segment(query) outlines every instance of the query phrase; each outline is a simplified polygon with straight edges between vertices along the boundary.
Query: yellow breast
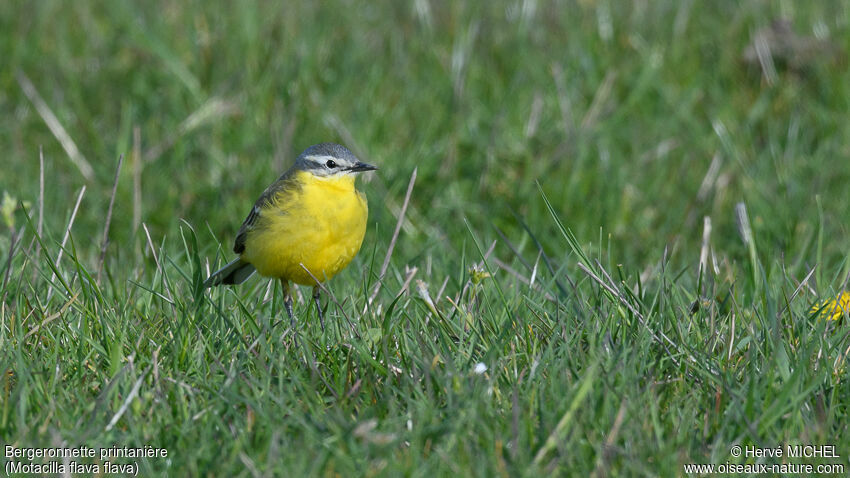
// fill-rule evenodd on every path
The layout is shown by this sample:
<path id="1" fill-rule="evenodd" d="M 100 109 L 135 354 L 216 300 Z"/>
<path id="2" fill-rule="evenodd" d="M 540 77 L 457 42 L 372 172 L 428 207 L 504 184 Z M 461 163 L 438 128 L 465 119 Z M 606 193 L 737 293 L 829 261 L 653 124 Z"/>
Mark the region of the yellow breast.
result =
<path id="1" fill-rule="evenodd" d="M 365 198 L 354 188 L 354 175 L 343 175 L 337 178 L 319 178 L 307 172 L 296 172 L 296 183 L 300 186 L 279 192 L 271 203 L 262 209 L 256 225 L 247 235 L 242 259 L 251 263 L 261 275 L 289 280 L 302 285 L 315 285 L 314 277 L 322 282 L 331 278 L 349 264 L 360 248 L 365 234 L 368 212 Z"/>

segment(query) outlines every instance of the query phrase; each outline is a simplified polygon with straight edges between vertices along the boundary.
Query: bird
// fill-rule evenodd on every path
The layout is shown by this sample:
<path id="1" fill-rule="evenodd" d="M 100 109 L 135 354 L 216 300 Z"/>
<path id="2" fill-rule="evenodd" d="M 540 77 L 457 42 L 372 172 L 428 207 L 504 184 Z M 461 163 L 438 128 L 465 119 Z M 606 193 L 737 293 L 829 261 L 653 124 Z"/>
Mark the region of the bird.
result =
<path id="1" fill-rule="evenodd" d="M 285 308 L 293 330 L 295 329 L 290 282 L 313 287 L 312 296 L 318 311 L 321 326 L 324 331 L 324 318 L 320 302 L 322 284 L 344 269 L 358 253 L 364 239 L 368 217 L 368 206 L 365 196 L 355 188 L 355 179 L 359 172 L 378 170 L 376 166 L 362 162 L 346 147 L 333 143 L 322 143 L 308 147 L 296 159 L 293 165 L 260 195 L 238 231 L 233 249 L 238 257 L 210 275 L 203 284 L 205 288 L 242 283 L 256 272 L 261 276 L 279 280 L 282 287 Z"/>

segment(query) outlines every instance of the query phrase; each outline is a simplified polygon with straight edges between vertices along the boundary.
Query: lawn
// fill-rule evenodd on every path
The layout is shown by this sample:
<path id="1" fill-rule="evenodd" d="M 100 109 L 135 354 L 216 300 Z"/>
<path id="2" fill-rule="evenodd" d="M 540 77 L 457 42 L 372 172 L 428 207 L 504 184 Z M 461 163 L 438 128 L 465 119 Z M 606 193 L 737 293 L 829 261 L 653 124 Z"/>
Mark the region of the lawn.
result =
<path id="1" fill-rule="evenodd" d="M 689 464 L 811 465 L 841 477 L 850 467 L 850 330 L 846 311 L 825 302 L 840 296 L 850 277 L 850 162 L 850 11 L 846 2 L 542 1 L 446 2 L 438 0 L 294 2 L 45 2 L 0 2 L 0 231 L 0 432 L 5 473 L 23 464 L 52 466 L 130 464 L 139 475 L 201 476 L 681 476 Z M 235 234 L 257 196 L 310 144 L 337 141 L 380 170 L 357 181 L 370 205 L 369 225 L 360 255 L 327 286 L 325 331 L 303 287 L 295 304 L 298 340 L 293 338 L 278 282 L 256 277 L 237 287 L 202 289 L 211 270 L 232 259 Z M 832 446 L 837 457 L 787 457 L 795 445 Z M 95 458 L 37 457 L 58 447 L 95 452 Z M 125 447 L 161 455 L 121 458 Z M 755 456 L 780 447 L 784 457 Z"/>

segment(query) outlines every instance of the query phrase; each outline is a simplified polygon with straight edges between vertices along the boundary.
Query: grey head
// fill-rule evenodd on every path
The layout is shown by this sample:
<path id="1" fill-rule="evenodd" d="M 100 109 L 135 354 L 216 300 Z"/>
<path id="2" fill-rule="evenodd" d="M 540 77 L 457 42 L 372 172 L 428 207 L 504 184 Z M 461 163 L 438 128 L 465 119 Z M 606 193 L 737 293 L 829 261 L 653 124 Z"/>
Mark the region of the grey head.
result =
<path id="1" fill-rule="evenodd" d="M 321 143 L 309 147 L 300 154 L 295 162 L 294 169 L 308 171 L 319 177 L 327 177 L 345 174 L 352 174 L 358 172 L 379 169 L 376 167 L 359 161 L 353 153 L 342 145 L 331 143 Z"/>

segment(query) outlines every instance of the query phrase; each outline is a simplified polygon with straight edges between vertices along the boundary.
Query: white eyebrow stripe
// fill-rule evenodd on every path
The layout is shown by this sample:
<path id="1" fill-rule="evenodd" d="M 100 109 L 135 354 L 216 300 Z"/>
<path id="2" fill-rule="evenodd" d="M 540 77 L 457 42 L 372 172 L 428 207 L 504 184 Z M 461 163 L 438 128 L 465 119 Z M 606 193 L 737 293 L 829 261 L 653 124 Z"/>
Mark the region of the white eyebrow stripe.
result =
<path id="1" fill-rule="evenodd" d="M 340 158 L 339 158 L 332 156 L 323 155 L 321 156 L 307 156 L 306 159 L 313 161 L 321 162 L 325 162 L 328 160 L 340 161 Z"/>

